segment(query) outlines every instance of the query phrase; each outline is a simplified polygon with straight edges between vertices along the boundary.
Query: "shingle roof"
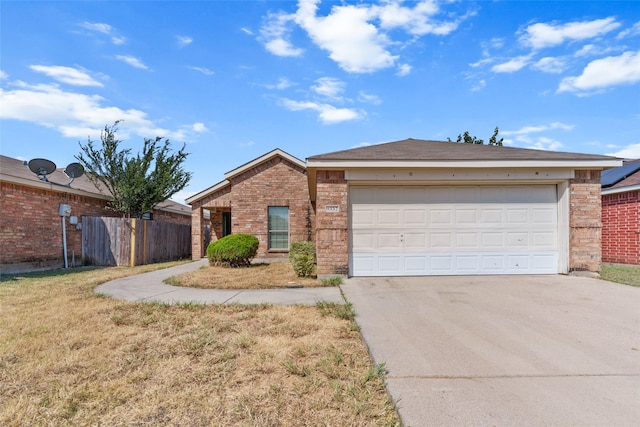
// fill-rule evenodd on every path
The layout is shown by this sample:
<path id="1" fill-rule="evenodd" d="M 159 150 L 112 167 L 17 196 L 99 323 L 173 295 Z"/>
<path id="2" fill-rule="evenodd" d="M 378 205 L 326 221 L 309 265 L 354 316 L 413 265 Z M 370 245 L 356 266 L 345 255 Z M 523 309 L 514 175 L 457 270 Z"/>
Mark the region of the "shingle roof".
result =
<path id="1" fill-rule="evenodd" d="M 501 146 L 495 146 L 426 140 L 409 138 L 408 139 L 312 156 L 307 158 L 308 161 L 339 160 L 348 160 L 364 161 L 371 160 L 422 161 L 440 161 L 529 160 L 561 161 L 568 160 L 612 160 L 616 157 L 597 155 L 550 151 Z"/>
<path id="2" fill-rule="evenodd" d="M 53 191 L 62 192 L 70 192 L 100 199 L 106 199 L 107 197 L 100 193 L 99 189 L 84 175 L 78 178 L 74 179 L 69 188 L 65 185 L 71 181 L 64 173 L 64 168 L 58 168 L 51 174 L 47 176 L 48 182 L 42 181 L 20 160 L 2 155 L 0 155 L 0 177 L 5 181 L 13 182 L 24 185 L 46 188 Z M 191 215 L 191 208 L 180 203 L 168 199 L 156 205 L 156 209 L 175 212 L 187 215 Z"/>

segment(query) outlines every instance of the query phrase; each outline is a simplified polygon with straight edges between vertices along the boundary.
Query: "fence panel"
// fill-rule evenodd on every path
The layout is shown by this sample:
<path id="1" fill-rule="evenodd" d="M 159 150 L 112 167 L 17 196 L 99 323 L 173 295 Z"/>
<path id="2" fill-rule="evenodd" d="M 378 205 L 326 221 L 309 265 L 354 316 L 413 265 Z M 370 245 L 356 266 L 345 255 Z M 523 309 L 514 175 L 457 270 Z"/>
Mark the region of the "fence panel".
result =
<path id="1" fill-rule="evenodd" d="M 187 225 L 148 220 L 104 217 L 86 217 L 82 218 L 82 250 L 83 264 L 109 266 L 129 266 L 147 264 L 187 258 L 191 257 L 191 226 Z"/>

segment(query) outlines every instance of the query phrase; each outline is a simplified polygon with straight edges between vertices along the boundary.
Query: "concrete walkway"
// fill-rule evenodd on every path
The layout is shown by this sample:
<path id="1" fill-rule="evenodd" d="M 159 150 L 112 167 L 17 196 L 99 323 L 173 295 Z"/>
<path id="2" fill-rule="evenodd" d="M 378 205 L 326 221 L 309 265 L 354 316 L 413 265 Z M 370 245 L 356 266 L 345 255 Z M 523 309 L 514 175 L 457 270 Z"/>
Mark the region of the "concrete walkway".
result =
<path id="1" fill-rule="evenodd" d="M 291 288 L 256 290 L 231 290 L 201 289 L 166 285 L 163 281 L 170 277 L 196 270 L 208 264 L 207 258 L 191 263 L 127 277 L 107 282 L 96 287 L 95 292 L 119 299 L 135 302 L 158 302 L 171 304 L 180 303 L 225 304 L 259 304 L 263 303 L 285 305 L 314 305 L 320 301 L 324 301 L 345 304 L 339 287 L 299 288 Z"/>

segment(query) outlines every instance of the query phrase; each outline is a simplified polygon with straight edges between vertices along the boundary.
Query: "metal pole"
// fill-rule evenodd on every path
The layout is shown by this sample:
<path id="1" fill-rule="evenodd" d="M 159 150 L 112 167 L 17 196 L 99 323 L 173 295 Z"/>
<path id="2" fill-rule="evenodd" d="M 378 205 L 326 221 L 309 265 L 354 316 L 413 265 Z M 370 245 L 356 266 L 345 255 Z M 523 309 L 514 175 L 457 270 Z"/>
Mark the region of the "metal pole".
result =
<path id="1" fill-rule="evenodd" d="M 67 251 L 66 233 L 65 216 L 60 217 L 62 221 L 63 239 L 63 244 L 64 264 L 64 268 L 66 269 L 68 268 Z"/>

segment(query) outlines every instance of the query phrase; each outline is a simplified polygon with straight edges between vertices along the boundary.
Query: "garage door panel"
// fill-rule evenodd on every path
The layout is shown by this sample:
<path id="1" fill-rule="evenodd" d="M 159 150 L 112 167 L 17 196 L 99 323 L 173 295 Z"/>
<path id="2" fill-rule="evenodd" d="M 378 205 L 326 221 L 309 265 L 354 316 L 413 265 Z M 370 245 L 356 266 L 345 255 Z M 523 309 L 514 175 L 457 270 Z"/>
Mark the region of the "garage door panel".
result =
<path id="1" fill-rule="evenodd" d="M 404 249 L 412 251 L 422 251 L 426 250 L 427 246 L 427 234 L 424 232 L 409 232 L 404 234 Z"/>
<path id="2" fill-rule="evenodd" d="M 352 208 L 352 225 L 354 228 L 363 227 L 371 227 L 375 225 L 375 213 L 373 207 L 362 207 L 360 206 Z"/>
<path id="3" fill-rule="evenodd" d="M 397 187 L 354 187 L 350 188 L 352 238 L 351 243 L 352 275 L 488 274 L 558 273 L 558 236 L 557 199 L 555 185 L 525 186 Z"/>
<path id="4" fill-rule="evenodd" d="M 399 253 L 402 246 L 401 235 L 398 233 L 378 233 L 377 244 L 377 248 L 381 250 L 391 250 Z"/>
<path id="5" fill-rule="evenodd" d="M 452 225 L 453 223 L 453 208 L 444 209 L 433 208 L 429 210 L 429 225 L 433 226 Z"/>

